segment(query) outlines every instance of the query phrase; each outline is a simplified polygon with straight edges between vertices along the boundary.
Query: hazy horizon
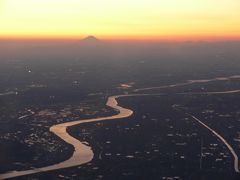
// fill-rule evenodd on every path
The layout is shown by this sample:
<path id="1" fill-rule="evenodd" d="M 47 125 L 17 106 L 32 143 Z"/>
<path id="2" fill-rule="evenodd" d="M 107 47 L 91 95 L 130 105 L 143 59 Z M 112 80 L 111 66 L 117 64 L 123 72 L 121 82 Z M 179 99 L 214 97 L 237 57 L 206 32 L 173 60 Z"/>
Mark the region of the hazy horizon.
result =
<path id="1" fill-rule="evenodd" d="M 57 180 L 62 179 L 83 180 L 240 180 L 240 174 L 240 10 L 240 0 L 87 0 L 0 0 L 0 179 L 28 180 Z"/>

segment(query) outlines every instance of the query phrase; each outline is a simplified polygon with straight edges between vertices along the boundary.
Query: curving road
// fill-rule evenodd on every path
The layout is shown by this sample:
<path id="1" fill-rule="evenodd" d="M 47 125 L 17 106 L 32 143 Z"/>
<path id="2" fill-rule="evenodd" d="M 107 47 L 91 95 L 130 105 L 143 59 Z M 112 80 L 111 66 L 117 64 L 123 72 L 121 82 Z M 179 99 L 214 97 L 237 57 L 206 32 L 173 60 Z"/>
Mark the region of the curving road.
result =
<path id="1" fill-rule="evenodd" d="M 239 167 L 239 159 L 236 153 L 232 147 L 227 141 L 227 140 L 214 130 L 208 126 L 199 119 L 196 117 L 192 115 L 187 113 L 187 114 L 195 120 L 204 127 L 210 131 L 217 137 L 219 138 L 219 140 L 223 142 L 229 150 L 231 153 L 234 159 L 234 168 L 235 172 L 239 173 L 240 172 Z"/>

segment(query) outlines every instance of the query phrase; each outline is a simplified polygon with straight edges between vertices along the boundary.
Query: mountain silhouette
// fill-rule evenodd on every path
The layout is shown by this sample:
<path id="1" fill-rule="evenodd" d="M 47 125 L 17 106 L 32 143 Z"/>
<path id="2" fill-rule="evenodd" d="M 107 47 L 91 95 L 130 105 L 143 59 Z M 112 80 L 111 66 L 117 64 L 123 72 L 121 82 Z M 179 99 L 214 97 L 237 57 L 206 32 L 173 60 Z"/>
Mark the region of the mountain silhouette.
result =
<path id="1" fill-rule="evenodd" d="M 94 36 L 89 36 L 85 37 L 85 38 L 81 40 L 81 42 L 94 43 L 99 42 L 101 41 Z"/>

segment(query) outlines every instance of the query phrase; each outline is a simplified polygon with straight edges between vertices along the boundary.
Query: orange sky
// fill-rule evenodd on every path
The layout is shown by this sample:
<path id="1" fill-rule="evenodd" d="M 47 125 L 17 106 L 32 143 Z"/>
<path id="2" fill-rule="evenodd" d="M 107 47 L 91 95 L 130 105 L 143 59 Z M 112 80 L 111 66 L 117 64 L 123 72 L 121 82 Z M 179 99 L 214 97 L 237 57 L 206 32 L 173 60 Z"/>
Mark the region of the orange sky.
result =
<path id="1" fill-rule="evenodd" d="M 181 40 L 194 39 L 198 40 L 205 39 L 240 39 L 240 0 L 123 0 L 119 1 L 115 0 L 0 0 L 0 38 L 80 38 L 89 35 L 94 35 L 99 38 L 106 39 L 170 39 Z"/>

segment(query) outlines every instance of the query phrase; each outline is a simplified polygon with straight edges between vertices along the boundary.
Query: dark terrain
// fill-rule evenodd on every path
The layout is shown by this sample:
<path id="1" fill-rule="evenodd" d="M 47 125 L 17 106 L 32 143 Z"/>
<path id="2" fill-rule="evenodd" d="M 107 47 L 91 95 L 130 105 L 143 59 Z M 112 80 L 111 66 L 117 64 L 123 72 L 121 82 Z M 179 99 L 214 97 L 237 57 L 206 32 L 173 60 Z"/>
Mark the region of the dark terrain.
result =
<path id="1" fill-rule="evenodd" d="M 212 43 L 208 42 L 164 43 L 152 43 L 80 42 L 14 42 L 2 41 L 0 47 L 0 173 L 13 170 L 24 170 L 48 165 L 63 161 L 71 156 L 73 148 L 49 132 L 49 127 L 64 122 L 87 118 L 106 116 L 117 113 L 105 105 L 108 96 L 129 93 L 163 94 L 149 96 L 127 97 L 119 99 L 120 105 L 134 110 L 134 116 L 127 118 L 105 122 L 86 124 L 69 128 L 68 132 L 80 140 L 87 141 L 94 151 L 94 159 L 87 164 L 81 166 L 16 178 L 14 179 L 127 179 L 210 180 L 214 179 L 223 180 L 238 180 L 240 176 L 234 171 L 232 155 L 222 142 L 208 130 L 195 121 L 189 114 L 196 116 L 226 139 L 240 157 L 240 93 L 203 95 L 203 92 L 227 91 L 240 89 L 240 78 L 225 79 L 202 83 L 195 83 L 181 86 L 135 92 L 135 89 L 183 83 L 189 80 L 198 80 L 239 75 L 240 63 L 239 42 L 226 42 Z"/>

